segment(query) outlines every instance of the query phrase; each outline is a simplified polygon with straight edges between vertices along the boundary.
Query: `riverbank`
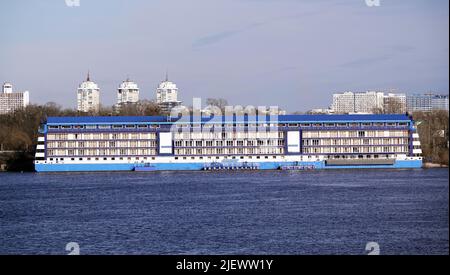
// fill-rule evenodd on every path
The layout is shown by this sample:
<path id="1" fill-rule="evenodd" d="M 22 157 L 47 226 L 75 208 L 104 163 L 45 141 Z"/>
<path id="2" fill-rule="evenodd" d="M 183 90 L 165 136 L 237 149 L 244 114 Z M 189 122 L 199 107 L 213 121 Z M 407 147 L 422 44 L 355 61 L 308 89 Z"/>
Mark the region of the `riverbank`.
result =
<path id="1" fill-rule="evenodd" d="M 423 163 L 423 168 L 448 168 L 449 166 L 444 164 L 434 163 Z"/>
<path id="2" fill-rule="evenodd" d="M 16 151 L 11 151 L 7 152 L 0 152 L 0 172 L 34 172 L 34 152 Z"/>
<path id="3" fill-rule="evenodd" d="M 21 154 L 21 157 L 17 158 L 12 158 L 13 161 L 10 161 L 9 165 L 4 163 L 0 163 L 0 172 L 34 172 L 34 167 L 31 156 L 26 154 Z M 426 169 L 437 168 L 448 168 L 448 165 L 436 163 L 428 162 L 424 162 L 422 166 L 422 168 Z"/>

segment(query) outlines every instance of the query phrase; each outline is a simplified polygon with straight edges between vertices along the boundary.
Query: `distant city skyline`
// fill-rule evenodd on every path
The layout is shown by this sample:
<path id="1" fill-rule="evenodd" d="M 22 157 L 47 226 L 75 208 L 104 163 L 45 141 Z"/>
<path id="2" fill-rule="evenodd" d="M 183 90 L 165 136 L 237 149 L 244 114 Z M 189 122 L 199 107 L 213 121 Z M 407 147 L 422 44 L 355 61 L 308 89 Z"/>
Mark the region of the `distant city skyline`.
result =
<path id="1" fill-rule="evenodd" d="M 76 91 L 89 69 L 93 81 L 99 85 L 101 104 L 112 106 L 116 103 L 118 85 L 128 77 L 140 86 L 140 99 L 156 99 L 155 90 L 168 72 L 180 90 L 179 98 L 188 106 L 193 97 L 227 99 L 230 104 L 277 106 L 290 112 L 328 106 L 333 93 L 348 91 L 384 90 L 396 89 L 400 93 L 414 94 L 432 91 L 438 94 L 449 94 L 449 46 L 448 1 L 405 0 L 381 1 L 380 7 L 368 7 L 364 0 L 318 1 L 267 0 L 179 1 L 127 1 L 101 0 L 80 1 L 80 7 L 67 7 L 64 0 L 38 1 L 1 1 L 0 34 L 0 82 L 11 82 L 19 90 L 30 90 L 30 103 L 55 102 L 65 107 L 76 108 Z"/>

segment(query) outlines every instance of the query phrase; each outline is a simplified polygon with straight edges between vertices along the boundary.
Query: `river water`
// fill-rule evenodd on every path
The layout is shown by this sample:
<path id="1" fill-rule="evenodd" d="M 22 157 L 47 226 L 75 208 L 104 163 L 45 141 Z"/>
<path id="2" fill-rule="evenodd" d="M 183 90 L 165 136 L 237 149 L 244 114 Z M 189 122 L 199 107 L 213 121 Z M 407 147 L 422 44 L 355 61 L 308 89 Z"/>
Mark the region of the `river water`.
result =
<path id="1" fill-rule="evenodd" d="M 34 174 L 0 173 L 0 254 L 67 254 L 66 245 L 71 242 L 77 242 L 81 254 L 310 254 L 367 254 L 366 243 L 376 242 L 382 254 L 449 254 L 449 176 L 448 169 L 414 169 L 410 170 L 344 170 L 322 171 L 232 171 L 210 172 L 88 173 Z"/>

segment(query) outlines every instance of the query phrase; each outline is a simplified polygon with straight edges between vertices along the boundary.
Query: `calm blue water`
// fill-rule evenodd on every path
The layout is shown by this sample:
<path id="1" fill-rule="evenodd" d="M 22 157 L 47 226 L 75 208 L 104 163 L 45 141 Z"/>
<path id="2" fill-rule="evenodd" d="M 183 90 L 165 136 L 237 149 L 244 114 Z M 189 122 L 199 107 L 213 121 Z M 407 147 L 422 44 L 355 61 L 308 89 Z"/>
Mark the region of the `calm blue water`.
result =
<path id="1" fill-rule="evenodd" d="M 366 254 L 365 247 L 367 242 L 378 242 L 381 254 L 449 254 L 449 200 L 448 169 L 414 170 L 354 170 L 301 172 L 295 171 L 188 172 L 126 173 L 15 174 L 0 172 L 0 254 L 67 254 L 65 247 L 68 242 L 78 242 L 82 254 Z"/>

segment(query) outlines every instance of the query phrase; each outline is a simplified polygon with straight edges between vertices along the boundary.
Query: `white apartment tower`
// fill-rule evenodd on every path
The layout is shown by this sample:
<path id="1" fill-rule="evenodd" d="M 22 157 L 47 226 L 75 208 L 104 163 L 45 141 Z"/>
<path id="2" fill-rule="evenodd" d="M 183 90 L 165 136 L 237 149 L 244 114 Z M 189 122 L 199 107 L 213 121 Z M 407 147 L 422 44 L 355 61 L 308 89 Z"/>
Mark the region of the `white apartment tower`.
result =
<path id="1" fill-rule="evenodd" d="M 3 84 L 2 88 L 2 92 L 5 94 L 9 94 L 13 93 L 13 91 L 12 84 L 7 82 Z"/>
<path id="2" fill-rule="evenodd" d="M 372 91 L 368 91 L 364 93 L 354 93 L 355 101 L 355 108 L 354 112 L 357 113 L 372 113 L 379 110 L 383 110 L 383 103 L 384 93 L 382 92 Z"/>
<path id="3" fill-rule="evenodd" d="M 22 92 L 13 92 L 13 87 L 11 83 L 5 82 L 2 87 L 2 92 L 0 95 L 0 114 L 4 114 L 16 111 L 17 110 L 22 109 L 29 105 L 29 93 L 28 91 Z"/>
<path id="4" fill-rule="evenodd" d="M 158 87 L 156 91 L 156 102 L 160 107 L 163 112 L 170 112 L 171 109 L 180 105 L 181 105 L 181 101 L 178 101 L 178 89 L 175 83 L 169 81 L 168 76 L 166 73 L 166 77 L 165 81 L 161 82 Z"/>
<path id="5" fill-rule="evenodd" d="M 384 92 L 374 91 L 368 91 L 366 92 L 360 92 L 356 93 L 350 92 L 339 93 L 333 94 L 333 98 L 332 109 L 335 113 L 339 113 L 343 114 L 348 113 L 371 113 L 388 111 L 387 112 L 405 113 L 406 109 L 406 94 L 400 94 L 390 93 L 386 95 Z"/>
<path id="6" fill-rule="evenodd" d="M 118 89 L 117 96 L 117 103 L 116 107 L 120 108 L 121 105 L 131 103 L 137 103 L 139 100 L 139 89 L 137 84 L 127 79 L 127 80 L 122 82 Z"/>
<path id="7" fill-rule="evenodd" d="M 90 74 L 88 73 L 86 81 L 82 82 L 79 86 L 77 93 L 77 110 L 80 112 L 98 112 L 100 105 L 100 91 L 97 84 L 90 80 Z"/>
<path id="8" fill-rule="evenodd" d="M 343 93 L 339 93 L 333 94 L 333 98 L 332 109 L 335 113 L 351 113 L 355 111 L 355 102 L 354 93 L 352 92 L 345 92 Z"/>

